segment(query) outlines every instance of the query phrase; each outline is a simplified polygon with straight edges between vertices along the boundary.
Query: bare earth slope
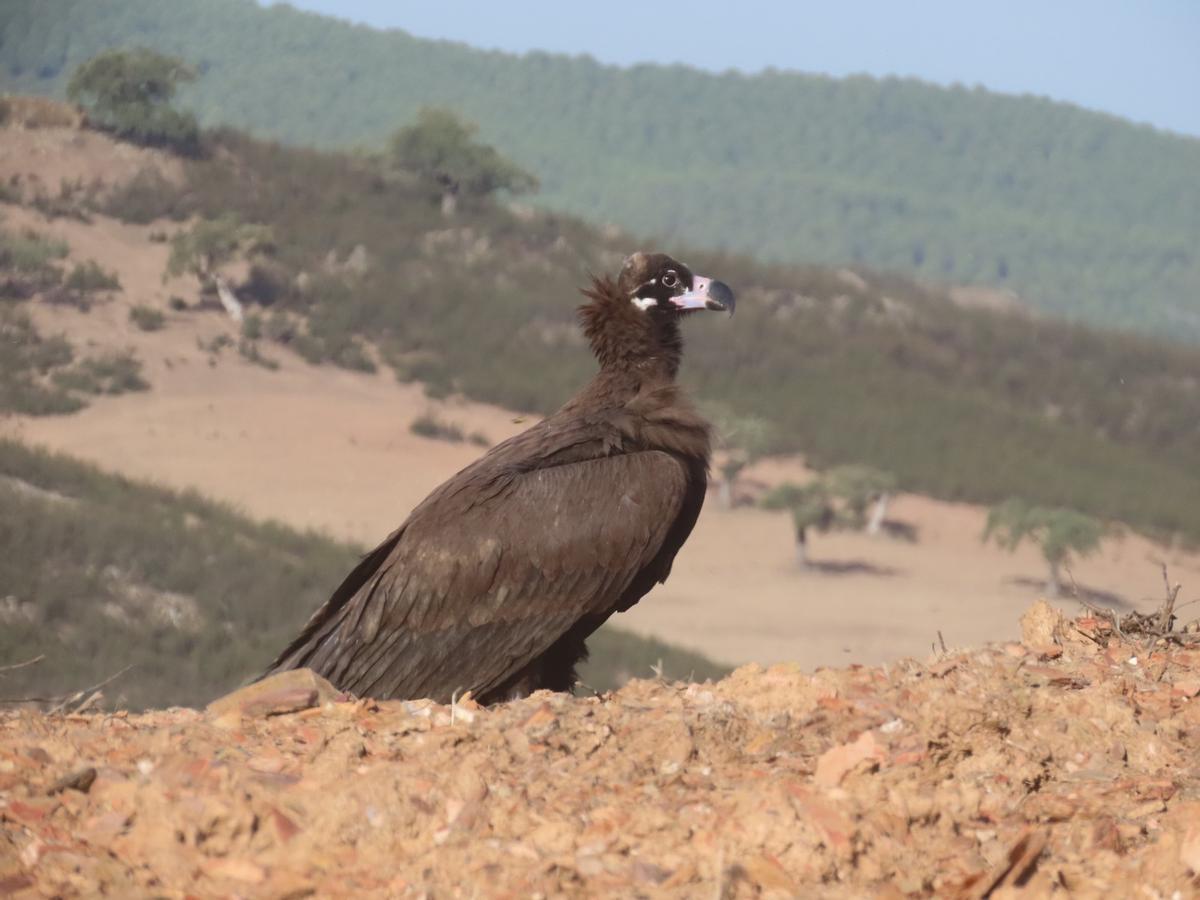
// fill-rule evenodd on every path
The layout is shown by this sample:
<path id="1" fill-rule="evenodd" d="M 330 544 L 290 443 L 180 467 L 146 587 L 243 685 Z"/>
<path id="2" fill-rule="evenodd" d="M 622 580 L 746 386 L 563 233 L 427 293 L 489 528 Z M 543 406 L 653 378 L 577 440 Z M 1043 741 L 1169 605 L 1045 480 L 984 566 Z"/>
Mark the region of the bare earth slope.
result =
<path id="1" fill-rule="evenodd" d="M 485 711 L 468 700 L 452 709 L 423 702 L 318 702 L 316 690 L 281 690 L 250 705 L 132 715 L 7 713 L 0 717 L 0 895 L 24 897 L 581 896 L 746 897 L 983 896 L 1106 896 L 1187 897 L 1200 887 L 1200 777 L 1193 751 L 1200 736 L 1200 650 L 1117 642 L 1095 618 L 1068 624 L 1042 603 L 1023 619 L 1025 642 L 876 668 L 856 667 L 805 674 L 797 666 L 745 667 L 714 686 L 635 681 L 611 696 L 578 698 L 546 693 Z"/>

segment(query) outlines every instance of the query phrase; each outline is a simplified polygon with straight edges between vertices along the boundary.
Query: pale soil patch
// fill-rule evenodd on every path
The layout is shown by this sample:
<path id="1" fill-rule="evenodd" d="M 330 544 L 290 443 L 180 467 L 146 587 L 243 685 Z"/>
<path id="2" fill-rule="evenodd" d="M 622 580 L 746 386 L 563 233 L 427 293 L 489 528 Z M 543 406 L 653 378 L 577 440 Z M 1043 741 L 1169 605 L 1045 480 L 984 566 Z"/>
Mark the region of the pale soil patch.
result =
<path id="1" fill-rule="evenodd" d="M 25 187 L 57 195 L 63 181 L 80 182 L 86 187 L 98 182 L 107 187 L 127 183 L 145 169 L 154 169 L 167 180 L 178 183 L 183 177 L 183 166 L 178 159 L 160 151 L 117 142 L 99 132 L 70 128 L 0 128 L 0 180 L 7 182 L 16 174 Z"/>
<path id="2" fill-rule="evenodd" d="M 128 307 L 142 303 L 162 309 L 172 292 L 194 302 L 199 287 L 193 278 L 161 283 L 168 249 L 145 240 L 153 226 L 126 226 L 98 217 L 91 227 L 5 206 L 6 220 L 61 236 L 70 243 L 72 260 L 93 258 L 118 272 L 124 292 L 87 312 L 33 305 L 39 327 L 48 332 L 63 331 L 79 345 L 131 347 L 145 363 L 150 392 L 95 400 L 88 409 L 69 417 L 0 420 L 0 431 L 89 460 L 107 469 L 231 501 L 246 512 L 370 545 L 384 538 L 433 487 L 478 456 L 479 448 L 421 438 L 408 432 L 410 421 L 431 407 L 440 417 L 498 442 L 532 423 L 496 407 L 470 402 L 429 403 L 418 386 L 397 384 L 389 373 L 369 375 L 310 365 L 266 343 L 262 350 L 283 364 L 276 373 L 251 365 L 227 348 L 214 368 L 196 343 L 238 331 L 221 313 L 167 313 L 163 331 L 143 333 L 128 321 Z M 917 528 L 917 544 L 851 534 L 814 535 L 810 555 L 840 574 L 799 572 L 794 566 L 790 525 L 785 515 L 744 508 L 726 512 L 711 495 L 695 532 L 675 562 L 672 577 L 614 623 L 699 650 L 727 663 L 797 661 L 805 667 L 879 661 L 928 652 L 940 633 L 951 648 L 1013 637 L 1017 615 L 1039 592 L 1044 567 L 1036 551 L 1025 547 L 1014 555 L 979 543 L 985 513 L 979 508 L 902 494 L 888 514 Z M 1185 588 L 1181 601 L 1200 595 L 1200 556 L 1162 548 L 1136 536 L 1106 542 L 1101 553 L 1074 567 L 1081 586 L 1151 609 L 1162 592 L 1158 561 L 1165 559 Z M 771 460 L 745 475 L 767 483 L 806 475 L 800 461 Z"/>

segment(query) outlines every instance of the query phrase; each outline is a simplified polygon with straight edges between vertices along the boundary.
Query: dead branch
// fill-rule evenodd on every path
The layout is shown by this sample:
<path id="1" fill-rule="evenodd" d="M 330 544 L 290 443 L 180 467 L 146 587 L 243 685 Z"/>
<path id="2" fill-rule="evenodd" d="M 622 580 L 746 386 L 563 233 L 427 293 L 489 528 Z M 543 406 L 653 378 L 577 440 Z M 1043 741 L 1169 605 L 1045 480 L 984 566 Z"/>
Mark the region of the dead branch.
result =
<path id="1" fill-rule="evenodd" d="M 1176 622 L 1177 600 L 1183 584 L 1171 584 L 1166 564 L 1162 563 L 1161 568 L 1165 592 L 1164 600 L 1154 613 L 1132 611 L 1120 617 L 1113 610 L 1095 605 L 1080 592 L 1069 566 L 1066 571 L 1070 579 L 1072 596 L 1095 615 L 1108 623 L 1117 637 L 1125 641 L 1144 640 L 1147 647 L 1157 641 L 1167 641 L 1179 644 L 1188 644 L 1200 640 L 1200 633 L 1176 632 L 1174 628 Z"/>
<path id="2" fill-rule="evenodd" d="M 55 704 L 48 710 L 46 714 L 55 714 L 61 711 L 71 704 L 82 701 L 95 702 L 91 695 L 99 693 L 101 689 L 111 683 L 134 667 L 133 663 L 100 682 L 70 694 L 54 697 L 0 698 L 0 704 L 11 705 L 16 705 L 28 703 Z"/>
<path id="3" fill-rule="evenodd" d="M 19 669 L 33 665 L 45 659 L 44 653 L 20 663 L 0 666 L 0 673 L 6 672 Z"/>
<path id="4" fill-rule="evenodd" d="M 1171 587 L 1167 566 L 1163 561 L 1161 567 L 1166 595 L 1163 605 L 1160 610 L 1158 626 L 1160 633 L 1164 635 L 1172 631 L 1174 623 L 1174 609 L 1177 598 L 1182 586 L 1179 582 Z"/>

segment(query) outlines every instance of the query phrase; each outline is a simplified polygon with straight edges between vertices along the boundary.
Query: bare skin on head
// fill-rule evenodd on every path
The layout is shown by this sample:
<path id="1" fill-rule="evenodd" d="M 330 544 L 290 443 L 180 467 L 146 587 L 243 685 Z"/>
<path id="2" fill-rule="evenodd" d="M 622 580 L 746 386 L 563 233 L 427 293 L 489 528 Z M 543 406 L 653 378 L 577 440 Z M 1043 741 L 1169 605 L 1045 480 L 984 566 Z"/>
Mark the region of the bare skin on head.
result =
<path id="1" fill-rule="evenodd" d="M 710 449 L 708 424 L 692 408 L 674 381 L 682 358 L 681 319 L 699 310 L 733 310 L 734 296 L 725 284 L 698 276 L 665 254 L 635 253 L 626 260 L 617 279 L 594 278 L 579 314 L 600 371 L 557 412 L 495 448 L 437 488 L 392 535 L 362 560 L 267 672 L 308 666 L 341 690 L 378 699 L 430 697 L 443 703 L 468 690 L 483 703 L 512 699 L 539 689 L 570 691 L 576 680 L 576 666 L 588 656 L 584 640 L 615 612 L 626 610 L 668 576 L 673 559 L 692 530 L 704 500 Z"/>

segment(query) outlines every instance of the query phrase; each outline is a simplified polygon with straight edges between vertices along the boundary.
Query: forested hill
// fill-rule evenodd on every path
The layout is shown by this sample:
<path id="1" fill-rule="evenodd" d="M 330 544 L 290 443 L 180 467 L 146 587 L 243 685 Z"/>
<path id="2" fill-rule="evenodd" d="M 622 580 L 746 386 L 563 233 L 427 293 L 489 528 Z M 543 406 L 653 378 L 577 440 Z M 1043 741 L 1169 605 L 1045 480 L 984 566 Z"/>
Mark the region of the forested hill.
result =
<path id="1" fill-rule="evenodd" d="M 1046 100 L 897 80 L 835 79 L 791 73 L 709 75 L 677 66 L 618 69 L 580 58 L 532 54 L 519 57 L 354 26 L 284 7 L 263 8 L 248 0 L 39 0 L 35 2 L 0 2 L 0 88 L 61 95 L 71 69 L 97 52 L 113 46 L 146 45 L 182 56 L 203 72 L 186 99 L 205 124 L 228 123 L 286 141 L 322 145 L 376 144 L 425 104 L 447 105 L 481 124 L 483 137 L 542 178 L 544 203 L 677 242 L 743 250 L 775 260 L 862 263 L 937 279 L 1011 286 L 1032 306 L 1090 320 L 1200 340 L 1200 142 Z"/>

